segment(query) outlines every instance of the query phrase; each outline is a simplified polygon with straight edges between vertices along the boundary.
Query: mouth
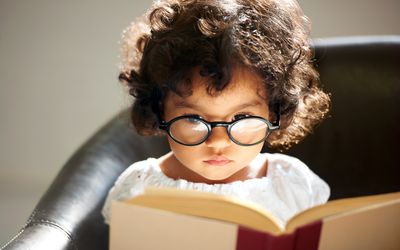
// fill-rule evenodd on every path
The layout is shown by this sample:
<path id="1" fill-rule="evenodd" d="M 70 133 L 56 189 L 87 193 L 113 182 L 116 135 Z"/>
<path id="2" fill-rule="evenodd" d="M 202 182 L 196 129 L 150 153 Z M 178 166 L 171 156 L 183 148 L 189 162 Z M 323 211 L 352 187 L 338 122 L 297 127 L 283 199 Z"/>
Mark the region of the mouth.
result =
<path id="1" fill-rule="evenodd" d="M 210 158 L 209 159 L 204 161 L 206 164 L 214 166 L 223 166 L 228 164 L 232 162 L 230 159 L 224 156 L 214 156 Z"/>

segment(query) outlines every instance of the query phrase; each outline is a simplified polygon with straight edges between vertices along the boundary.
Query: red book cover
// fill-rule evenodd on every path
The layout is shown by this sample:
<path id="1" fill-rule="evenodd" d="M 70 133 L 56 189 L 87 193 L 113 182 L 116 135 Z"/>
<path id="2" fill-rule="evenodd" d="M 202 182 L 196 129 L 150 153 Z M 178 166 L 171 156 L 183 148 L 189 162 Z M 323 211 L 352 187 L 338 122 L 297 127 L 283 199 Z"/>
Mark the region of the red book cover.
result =
<path id="1" fill-rule="evenodd" d="M 289 234 L 285 234 L 277 236 L 270 234 L 239 226 L 236 246 L 236 250 L 246 250 L 250 249 L 255 250 L 318 250 L 320 236 L 322 223 L 318 221 L 299 228 L 294 232 Z"/>

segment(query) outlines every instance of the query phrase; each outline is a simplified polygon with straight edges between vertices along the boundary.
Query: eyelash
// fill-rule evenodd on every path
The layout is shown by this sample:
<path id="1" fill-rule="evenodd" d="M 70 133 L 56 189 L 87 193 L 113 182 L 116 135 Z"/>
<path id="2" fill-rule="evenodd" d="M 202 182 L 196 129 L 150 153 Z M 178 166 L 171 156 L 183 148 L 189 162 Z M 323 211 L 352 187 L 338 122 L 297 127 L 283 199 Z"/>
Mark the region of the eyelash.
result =
<path id="1" fill-rule="evenodd" d="M 233 116 L 232 122 L 233 121 L 244 117 L 253 115 L 252 113 L 248 112 L 241 112 L 243 113 L 238 113 L 234 115 Z M 196 116 L 200 118 L 204 119 L 203 117 L 197 114 L 191 113 L 185 113 L 182 115 Z"/>
<path id="2" fill-rule="evenodd" d="M 234 116 L 234 120 L 235 120 L 248 116 L 253 115 L 249 113 L 240 113 L 235 115 Z"/>
<path id="3" fill-rule="evenodd" d="M 197 114 L 191 113 L 183 113 L 182 117 L 183 116 L 196 116 L 200 118 L 201 118 L 203 117 Z"/>

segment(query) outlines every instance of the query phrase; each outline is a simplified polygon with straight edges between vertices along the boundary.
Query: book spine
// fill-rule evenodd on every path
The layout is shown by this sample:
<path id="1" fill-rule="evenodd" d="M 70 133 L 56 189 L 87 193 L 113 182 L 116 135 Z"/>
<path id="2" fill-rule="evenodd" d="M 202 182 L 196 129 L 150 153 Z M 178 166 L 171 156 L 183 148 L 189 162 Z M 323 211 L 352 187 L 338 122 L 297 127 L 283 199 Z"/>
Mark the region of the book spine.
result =
<path id="1" fill-rule="evenodd" d="M 295 242 L 294 246 L 295 246 L 294 250 L 302 250 L 306 249 L 313 250 L 318 250 L 321 233 L 322 225 L 322 220 L 320 220 L 306 225 L 299 228 L 295 231 Z"/>
<path id="2" fill-rule="evenodd" d="M 236 246 L 236 250 L 246 250 L 250 249 L 255 250 L 293 250 L 295 241 L 295 234 L 286 234 L 278 236 L 274 236 L 274 235 L 239 226 L 237 239 Z"/>
<path id="3" fill-rule="evenodd" d="M 237 235 L 236 250 L 246 250 L 250 249 L 255 250 L 318 250 L 320 236 L 322 225 L 322 221 L 318 221 L 299 228 L 294 232 L 290 234 L 285 234 L 277 236 L 240 226 L 239 226 Z"/>

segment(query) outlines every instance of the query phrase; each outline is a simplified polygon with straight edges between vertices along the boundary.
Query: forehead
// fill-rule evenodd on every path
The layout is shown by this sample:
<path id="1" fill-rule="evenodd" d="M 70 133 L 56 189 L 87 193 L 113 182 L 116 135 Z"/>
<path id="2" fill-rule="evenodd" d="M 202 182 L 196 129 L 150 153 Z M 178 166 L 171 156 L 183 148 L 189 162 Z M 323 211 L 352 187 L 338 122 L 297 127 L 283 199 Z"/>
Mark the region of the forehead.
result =
<path id="1" fill-rule="evenodd" d="M 263 83 L 263 79 L 255 72 L 247 67 L 234 65 L 232 69 L 232 73 L 230 81 L 228 85 L 220 92 L 212 93 L 217 96 L 222 95 L 232 94 L 236 92 L 246 91 L 250 93 L 258 94 L 265 97 L 266 93 Z M 199 71 L 200 70 L 196 68 L 191 79 L 193 84 L 192 88 L 193 92 L 196 91 L 200 92 L 207 89 L 204 87 L 209 85 L 209 79 L 200 75 Z"/>
<path id="2" fill-rule="evenodd" d="M 193 109 L 215 115 L 237 111 L 238 108 L 248 106 L 259 106 L 264 109 L 266 108 L 267 93 L 261 77 L 252 70 L 242 67 L 233 67 L 231 79 L 229 83 L 222 91 L 209 93 L 207 90 L 207 86 L 209 86 L 209 79 L 200 75 L 199 69 L 194 69 L 192 78 L 191 79 L 191 91 L 190 95 L 180 96 L 172 92 L 168 93 L 165 103 L 165 111 L 174 110 L 181 108 L 191 108 L 196 107 Z"/>

